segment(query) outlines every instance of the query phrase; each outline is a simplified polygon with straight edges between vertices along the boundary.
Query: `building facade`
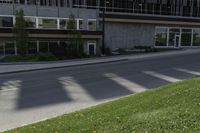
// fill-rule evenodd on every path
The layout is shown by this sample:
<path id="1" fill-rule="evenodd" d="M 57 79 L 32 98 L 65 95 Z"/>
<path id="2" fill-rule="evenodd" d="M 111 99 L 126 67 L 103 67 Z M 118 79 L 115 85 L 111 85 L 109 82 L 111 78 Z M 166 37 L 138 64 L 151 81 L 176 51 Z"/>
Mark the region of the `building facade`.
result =
<path id="1" fill-rule="evenodd" d="M 105 47 L 113 50 L 117 48 L 132 48 L 139 45 L 146 46 L 151 46 L 165 48 L 194 47 L 200 47 L 200 0 L 0 0 L 0 55 L 17 54 L 17 48 L 14 42 L 12 31 L 12 28 L 15 22 L 15 15 L 17 10 L 23 9 L 27 23 L 27 30 L 29 33 L 29 53 L 48 52 L 53 52 L 56 48 L 61 47 L 67 44 L 71 37 L 71 32 L 67 28 L 68 17 L 72 14 L 76 17 L 76 29 L 80 30 L 85 52 L 89 54 L 96 54 L 101 53 L 102 41 L 104 37 Z M 104 32 L 102 26 L 104 22 L 105 25 Z"/>

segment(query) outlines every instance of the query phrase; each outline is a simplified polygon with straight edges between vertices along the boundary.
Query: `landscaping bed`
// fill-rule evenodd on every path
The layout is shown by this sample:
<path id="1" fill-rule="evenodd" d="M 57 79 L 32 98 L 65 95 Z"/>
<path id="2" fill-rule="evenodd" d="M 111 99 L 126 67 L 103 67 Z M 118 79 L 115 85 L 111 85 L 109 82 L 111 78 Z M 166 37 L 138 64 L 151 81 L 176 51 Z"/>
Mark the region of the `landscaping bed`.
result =
<path id="1" fill-rule="evenodd" d="M 99 57 L 111 56 L 124 55 L 132 55 L 141 54 L 150 53 L 161 52 L 177 50 L 178 49 L 172 49 L 168 48 L 164 49 L 158 48 L 154 48 L 146 46 L 136 46 L 135 48 L 131 49 L 125 49 L 119 48 L 112 51 L 109 50 L 111 49 L 106 49 L 106 55 L 101 56 L 99 55 L 94 56 L 83 54 L 76 56 L 69 56 L 64 54 L 58 55 L 60 54 L 53 54 L 49 52 L 50 53 L 40 53 L 32 55 L 21 56 L 9 55 L 11 56 L 6 56 L 2 58 L 0 58 L 0 62 L 30 62 L 47 61 L 54 61 L 63 60 L 80 59 L 88 58 Z"/>

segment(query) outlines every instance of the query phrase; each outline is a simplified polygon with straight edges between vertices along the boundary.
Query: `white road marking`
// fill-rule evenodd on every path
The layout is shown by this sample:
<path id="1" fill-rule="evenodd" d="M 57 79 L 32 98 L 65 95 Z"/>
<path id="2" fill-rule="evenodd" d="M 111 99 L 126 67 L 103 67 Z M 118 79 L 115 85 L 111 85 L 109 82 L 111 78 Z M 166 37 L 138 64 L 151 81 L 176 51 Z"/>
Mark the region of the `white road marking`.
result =
<path id="1" fill-rule="evenodd" d="M 107 73 L 103 75 L 107 76 L 106 77 L 114 81 L 118 84 L 133 92 L 137 92 L 135 93 L 139 92 L 142 92 L 146 90 L 146 88 L 140 85 L 129 80 L 117 75 L 118 74 L 111 73 Z"/>
<path id="2" fill-rule="evenodd" d="M 85 88 L 78 83 L 77 82 L 73 77 L 60 77 L 59 80 L 60 82 L 63 86 L 66 91 L 66 92 L 70 97 L 71 98 L 76 101 L 95 101 L 93 97 L 87 92 Z"/>
<path id="3" fill-rule="evenodd" d="M 186 73 L 199 76 L 200 74 L 200 72 L 188 70 L 189 69 L 176 68 L 174 68 L 178 71 L 185 72 Z"/>
<path id="4" fill-rule="evenodd" d="M 181 81 L 181 80 L 173 77 L 161 74 L 156 72 L 150 71 L 144 71 L 145 74 L 158 78 L 169 82 L 173 82 L 171 83 L 176 82 Z"/>
<path id="5" fill-rule="evenodd" d="M 7 81 L 2 84 L 3 86 L 0 87 L 0 104 L 1 108 L 2 109 L 6 110 L 9 109 L 13 110 L 17 107 L 20 90 L 21 85 L 22 81 L 18 80 L 15 80 L 11 81 Z M 7 106 L 1 106 L 2 105 L 4 104 L 4 102 L 8 103 L 6 104 Z"/>

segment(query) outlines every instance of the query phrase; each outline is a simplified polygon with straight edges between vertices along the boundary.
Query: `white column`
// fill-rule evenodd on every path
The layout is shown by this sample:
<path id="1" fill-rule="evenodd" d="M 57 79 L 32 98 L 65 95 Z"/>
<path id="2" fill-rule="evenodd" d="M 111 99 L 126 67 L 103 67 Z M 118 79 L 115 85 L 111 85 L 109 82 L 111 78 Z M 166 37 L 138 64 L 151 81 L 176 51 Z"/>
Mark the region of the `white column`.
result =
<path id="1" fill-rule="evenodd" d="M 169 47 L 169 31 L 170 33 L 169 27 L 167 27 L 167 47 Z"/>
<path id="2" fill-rule="evenodd" d="M 76 29 L 79 30 L 79 19 L 76 19 L 77 24 L 76 27 L 77 25 Z"/>
<path id="3" fill-rule="evenodd" d="M 37 40 L 37 51 L 39 54 L 39 40 Z"/>
<path id="4" fill-rule="evenodd" d="M 183 46 L 182 45 L 181 43 L 182 35 L 182 29 L 184 28 L 180 28 L 180 32 L 179 39 L 179 47 Z"/>
<path id="5" fill-rule="evenodd" d="M 3 45 L 4 57 L 6 55 L 5 46 L 5 42 L 4 40 Z"/>
<path id="6" fill-rule="evenodd" d="M 39 27 L 39 19 L 40 18 L 36 17 L 36 29 L 40 28 Z"/>
<path id="7" fill-rule="evenodd" d="M 13 25 L 15 25 L 16 19 L 15 15 L 14 17 L 13 15 Z"/>
<path id="8" fill-rule="evenodd" d="M 15 55 L 17 56 L 17 49 L 16 42 L 14 42 Z"/>
<path id="9" fill-rule="evenodd" d="M 194 34 L 194 29 L 192 29 L 191 36 L 191 46 L 193 46 L 193 34 L 194 36 L 193 32 Z"/>
<path id="10" fill-rule="evenodd" d="M 57 18 L 57 29 L 60 29 L 60 20 L 61 19 Z"/>

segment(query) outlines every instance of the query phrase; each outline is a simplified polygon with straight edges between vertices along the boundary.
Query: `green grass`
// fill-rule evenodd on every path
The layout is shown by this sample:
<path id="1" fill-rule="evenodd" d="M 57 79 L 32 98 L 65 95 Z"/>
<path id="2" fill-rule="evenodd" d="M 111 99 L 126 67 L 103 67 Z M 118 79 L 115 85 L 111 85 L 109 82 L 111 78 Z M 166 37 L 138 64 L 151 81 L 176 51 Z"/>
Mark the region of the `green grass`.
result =
<path id="1" fill-rule="evenodd" d="M 115 101 L 104 104 L 74 113 L 68 114 L 55 118 L 34 124 L 16 129 L 7 132 L 24 133 L 89 133 L 128 133 L 130 132 L 141 133 L 191 133 L 200 132 L 200 77 L 191 79 L 159 88 L 142 93 L 123 98 Z"/>

